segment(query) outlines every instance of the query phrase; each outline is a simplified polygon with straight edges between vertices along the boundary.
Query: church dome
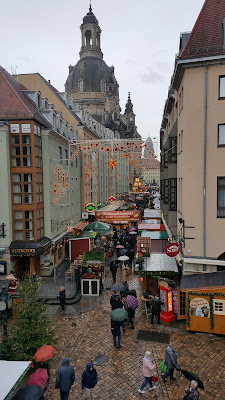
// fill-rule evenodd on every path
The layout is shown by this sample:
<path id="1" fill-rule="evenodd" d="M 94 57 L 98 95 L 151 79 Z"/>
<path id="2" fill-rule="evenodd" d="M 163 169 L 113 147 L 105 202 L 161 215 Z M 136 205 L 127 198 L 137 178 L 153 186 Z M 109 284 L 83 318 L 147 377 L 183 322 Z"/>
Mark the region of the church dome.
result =
<path id="1" fill-rule="evenodd" d="M 97 24 L 98 26 L 98 21 L 94 14 L 93 14 L 91 6 L 90 5 L 89 11 L 85 17 L 83 19 L 83 24 Z"/>
<path id="2" fill-rule="evenodd" d="M 65 86 L 66 91 L 70 94 L 74 93 L 83 92 L 97 92 L 118 93 L 118 84 L 115 78 L 114 73 L 114 67 L 110 67 L 106 64 L 104 60 L 96 57 L 92 57 L 88 56 L 81 59 L 77 63 L 74 67 L 70 66 L 69 69 L 69 74 Z"/>

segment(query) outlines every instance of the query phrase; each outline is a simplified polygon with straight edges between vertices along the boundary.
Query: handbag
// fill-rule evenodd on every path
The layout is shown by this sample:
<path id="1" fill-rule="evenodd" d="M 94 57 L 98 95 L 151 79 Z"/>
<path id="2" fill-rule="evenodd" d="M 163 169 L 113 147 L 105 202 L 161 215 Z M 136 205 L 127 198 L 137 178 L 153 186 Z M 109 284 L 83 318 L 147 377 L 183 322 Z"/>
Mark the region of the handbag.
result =
<path id="1" fill-rule="evenodd" d="M 162 372 L 165 373 L 167 371 L 167 367 L 165 361 L 163 360 L 160 365 L 161 366 L 159 366 Z"/>
<path id="2" fill-rule="evenodd" d="M 151 380 L 153 381 L 151 382 L 155 382 L 154 383 L 158 381 L 158 378 L 156 376 L 152 376 Z"/>

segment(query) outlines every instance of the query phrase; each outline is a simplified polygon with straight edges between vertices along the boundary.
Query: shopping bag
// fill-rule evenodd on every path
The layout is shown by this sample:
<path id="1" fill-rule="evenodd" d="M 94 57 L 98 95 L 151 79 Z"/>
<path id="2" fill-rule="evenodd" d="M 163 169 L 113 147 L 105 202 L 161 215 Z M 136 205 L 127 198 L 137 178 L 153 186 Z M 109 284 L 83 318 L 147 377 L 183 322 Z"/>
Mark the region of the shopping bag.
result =
<path id="1" fill-rule="evenodd" d="M 163 360 L 160 365 L 160 368 L 163 373 L 165 373 L 167 371 L 167 367 L 165 361 Z"/>
<path id="2" fill-rule="evenodd" d="M 152 376 L 152 380 L 151 378 L 152 382 L 154 382 L 154 383 L 158 381 L 158 378 L 156 376 Z"/>

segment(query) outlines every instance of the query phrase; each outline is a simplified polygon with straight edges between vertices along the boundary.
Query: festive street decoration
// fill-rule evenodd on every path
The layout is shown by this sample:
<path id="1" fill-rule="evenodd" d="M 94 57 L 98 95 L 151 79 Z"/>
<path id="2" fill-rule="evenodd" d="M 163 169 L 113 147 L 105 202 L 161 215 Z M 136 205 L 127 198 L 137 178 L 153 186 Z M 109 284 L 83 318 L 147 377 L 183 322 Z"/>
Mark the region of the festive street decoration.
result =
<path id="1" fill-rule="evenodd" d="M 85 207 L 86 211 L 90 213 L 96 209 L 95 205 L 92 203 L 87 203 Z"/>
<path id="2" fill-rule="evenodd" d="M 53 199 L 53 203 L 58 203 L 63 196 L 64 198 L 67 194 L 68 185 L 67 181 L 68 177 L 68 172 L 65 170 L 64 169 L 62 165 L 56 165 L 54 168 L 54 172 L 57 176 L 57 182 L 58 183 L 54 184 L 53 191 L 53 195 L 54 195 Z"/>
<path id="3" fill-rule="evenodd" d="M 110 203 L 115 202 L 115 200 L 116 200 L 114 196 L 110 196 L 109 198 L 109 202 L 112 202 Z"/>
<path id="4" fill-rule="evenodd" d="M 109 159 L 107 165 L 108 163 L 109 168 L 111 168 L 112 170 L 116 167 L 117 161 L 116 163 L 116 159 Z"/>
<path id="5" fill-rule="evenodd" d="M 129 154 L 127 153 L 125 153 L 124 156 L 125 159 L 128 159 L 129 158 Z"/>

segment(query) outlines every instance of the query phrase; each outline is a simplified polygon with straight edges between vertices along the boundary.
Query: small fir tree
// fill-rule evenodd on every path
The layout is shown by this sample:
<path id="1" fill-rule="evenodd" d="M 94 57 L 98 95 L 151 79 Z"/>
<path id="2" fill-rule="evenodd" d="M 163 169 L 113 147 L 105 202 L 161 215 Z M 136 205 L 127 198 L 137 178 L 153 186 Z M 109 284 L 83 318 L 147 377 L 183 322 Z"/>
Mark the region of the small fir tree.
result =
<path id="1" fill-rule="evenodd" d="M 22 302 L 18 304 L 14 304 L 15 315 L 12 318 L 8 327 L 8 335 L 6 345 L 6 352 L 8 360 L 28 360 L 32 358 L 38 348 L 45 344 L 55 344 L 55 331 L 50 329 L 50 321 L 45 313 L 47 306 L 39 298 L 39 291 L 40 281 L 37 279 L 27 279 L 19 284 L 19 289 Z"/>

